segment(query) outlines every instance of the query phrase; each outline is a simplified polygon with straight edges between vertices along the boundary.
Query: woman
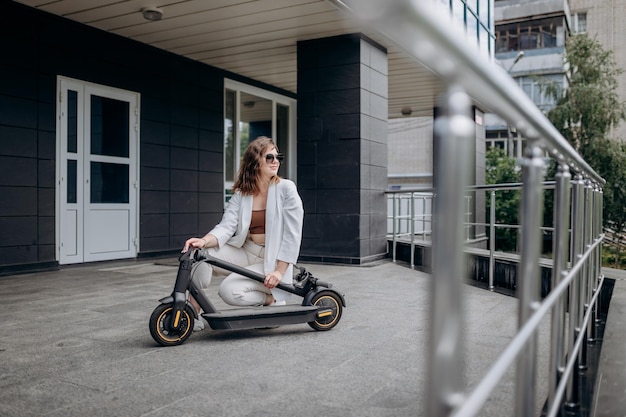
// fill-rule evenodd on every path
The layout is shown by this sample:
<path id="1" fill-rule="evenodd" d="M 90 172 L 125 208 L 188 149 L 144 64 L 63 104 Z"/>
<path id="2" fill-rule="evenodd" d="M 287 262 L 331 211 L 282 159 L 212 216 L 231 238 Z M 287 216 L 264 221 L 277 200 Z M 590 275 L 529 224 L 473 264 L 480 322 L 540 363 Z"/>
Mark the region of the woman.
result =
<path id="1" fill-rule="evenodd" d="M 233 187 L 233 194 L 219 224 L 201 238 L 191 238 L 186 241 L 182 253 L 191 248 L 210 248 L 210 254 L 215 257 L 265 275 L 264 284 L 235 273 L 230 273 L 219 286 L 219 295 L 227 304 L 241 306 L 256 306 L 285 305 L 288 293 L 275 288 L 279 282 L 291 283 L 293 266 L 297 261 L 300 248 L 304 210 L 294 182 L 278 177 L 278 169 L 283 158 L 272 139 L 262 136 L 251 142 L 243 156 L 243 160 Z M 214 271 L 228 274 L 229 272 L 203 262 L 193 271 L 193 279 L 203 288 L 207 288 Z M 205 328 L 201 318 L 194 323 L 194 331 Z M 200 306 L 192 299 L 195 309 L 200 313 Z"/>

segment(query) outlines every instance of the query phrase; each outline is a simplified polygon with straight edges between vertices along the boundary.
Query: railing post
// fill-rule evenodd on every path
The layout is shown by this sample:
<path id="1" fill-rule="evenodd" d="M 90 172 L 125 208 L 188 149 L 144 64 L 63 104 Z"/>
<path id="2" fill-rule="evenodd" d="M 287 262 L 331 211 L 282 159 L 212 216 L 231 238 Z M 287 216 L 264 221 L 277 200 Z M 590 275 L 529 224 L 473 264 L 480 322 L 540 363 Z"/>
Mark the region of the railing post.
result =
<path id="1" fill-rule="evenodd" d="M 597 260 L 595 249 L 590 254 L 588 272 L 588 293 L 587 302 L 588 308 L 591 308 L 591 315 L 587 327 L 588 343 L 593 343 L 597 342 L 596 321 L 597 303 L 591 304 L 591 302 L 597 288 L 597 282 L 596 265 Z M 595 217 L 597 211 L 596 210 L 597 198 L 596 200 L 597 188 L 595 182 L 590 182 L 590 214 L 588 220 L 589 223 L 588 228 L 589 230 L 588 251 L 596 240 L 597 232 Z"/>
<path id="2" fill-rule="evenodd" d="M 567 268 L 569 241 L 570 209 L 570 198 L 571 176 L 568 164 L 560 163 L 555 178 L 554 201 L 553 261 L 551 289 L 553 289 L 561 282 L 563 275 Z M 566 309 L 565 302 L 561 296 L 552 308 L 551 325 L 552 332 L 551 337 L 550 372 L 548 410 L 555 403 L 556 388 L 561 378 L 565 365 L 564 345 Z"/>
<path id="3" fill-rule="evenodd" d="M 414 260 L 415 246 L 415 233 L 414 226 L 415 220 L 415 205 L 414 201 L 415 197 L 415 193 L 411 191 L 410 206 L 409 210 L 410 214 L 409 218 L 410 220 L 410 225 L 409 229 L 410 237 L 410 268 L 414 268 L 415 264 Z"/>
<path id="4" fill-rule="evenodd" d="M 588 332 L 589 322 L 586 328 L 582 328 L 583 322 L 585 315 L 589 309 L 589 302 L 591 299 L 590 282 L 591 266 L 589 258 L 581 269 L 582 276 L 580 278 L 580 298 L 581 306 L 580 319 L 581 326 L 580 330 L 585 341 L 581 346 L 580 358 L 578 364 L 578 370 L 587 370 L 587 344 L 590 333 Z M 584 194 L 583 217 L 583 241 L 581 255 L 588 251 L 591 244 L 591 224 L 593 211 L 591 195 L 592 191 L 591 182 L 588 178 L 585 182 Z"/>
<path id="5" fill-rule="evenodd" d="M 603 239 L 603 219 L 602 215 L 603 211 L 603 191 L 599 184 L 596 183 L 596 188 L 597 192 L 595 193 L 596 199 L 594 218 L 596 222 L 596 239 Z M 595 253 L 597 262 L 596 263 L 595 277 L 596 289 L 598 286 L 599 282 L 602 277 L 601 269 L 602 267 L 602 244 L 598 245 Z M 600 312 L 602 297 L 597 297 L 596 313 Z M 600 324 L 601 320 L 597 314 L 596 316 L 596 323 Z"/>
<path id="6" fill-rule="evenodd" d="M 541 253 L 541 234 L 543 199 L 543 191 L 542 184 L 545 167 L 541 150 L 536 144 L 529 143 L 525 150 L 525 156 L 522 163 L 523 181 L 521 208 L 521 257 L 518 276 L 519 304 L 518 325 L 520 329 L 540 305 L 540 268 L 539 261 Z M 537 335 L 533 334 L 527 342 L 524 350 L 517 359 L 516 402 L 516 416 L 530 416 L 535 414 L 535 393 L 536 367 Z"/>
<path id="7" fill-rule="evenodd" d="M 464 315 L 462 291 L 467 272 L 464 250 L 464 199 L 469 173 L 470 142 L 474 136 L 474 122 L 471 116 L 471 102 L 467 94 L 455 86 L 451 86 L 446 92 L 439 97 L 440 114 L 436 119 L 434 125 L 434 136 L 438 149 L 435 155 L 434 174 L 435 189 L 433 207 L 433 241 L 429 349 L 428 378 L 425 415 L 432 417 L 446 416 L 463 401 L 464 395 L 463 325 L 462 320 Z"/>
<path id="8" fill-rule="evenodd" d="M 427 197 L 423 196 L 422 203 L 422 240 L 426 240 L 426 198 Z M 432 204 L 431 206 L 431 211 L 432 209 Z"/>
<path id="9" fill-rule="evenodd" d="M 569 290 L 569 310 L 568 349 L 570 357 L 576 357 L 573 371 L 567 385 L 566 396 L 566 406 L 571 409 L 578 407 L 580 399 L 579 390 L 579 382 L 578 366 L 580 358 L 578 352 L 573 352 L 580 329 L 580 324 L 582 320 L 580 309 L 580 293 L 579 289 L 581 280 L 581 272 L 578 272 L 572 281 Z M 571 250 L 570 260 L 572 264 L 578 262 L 581 257 L 583 250 L 583 242 L 582 235 L 583 227 L 584 181 L 581 175 L 577 175 L 572 187 L 572 214 Z"/>
<path id="10" fill-rule="evenodd" d="M 392 208 L 393 212 L 392 222 L 393 226 L 392 252 L 392 259 L 394 263 L 396 260 L 396 252 L 398 227 L 399 217 L 397 211 L 398 205 L 397 200 L 398 202 L 398 194 L 394 193 L 393 196 Z"/>
<path id="11" fill-rule="evenodd" d="M 467 241 L 469 240 L 471 235 L 469 231 L 473 228 L 470 224 L 472 221 L 472 199 L 473 198 L 466 194 L 465 199 L 465 240 Z"/>
<path id="12" fill-rule="evenodd" d="M 495 190 L 492 190 L 490 194 L 490 231 L 489 248 L 490 252 L 489 259 L 489 290 L 494 292 L 495 284 L 494 286 L 495 262 L 495 253 L 496 239 L 495 226 L 496 206 Z"/>

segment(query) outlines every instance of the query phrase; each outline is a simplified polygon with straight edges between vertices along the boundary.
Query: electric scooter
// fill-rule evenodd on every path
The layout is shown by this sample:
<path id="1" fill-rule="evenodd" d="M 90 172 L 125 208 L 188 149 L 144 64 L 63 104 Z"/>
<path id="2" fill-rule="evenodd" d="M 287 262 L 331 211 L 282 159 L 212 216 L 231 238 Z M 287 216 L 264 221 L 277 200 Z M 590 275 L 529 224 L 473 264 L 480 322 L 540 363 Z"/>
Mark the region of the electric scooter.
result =
<path id="1" fill-rule="evenodd" d="M 156 342 L 163 346 L 171 346 L 180 345 L 188 339 L 193 330 L 194 320 L 198 318 L 198 314 L 188 299 L 191 294 L 203 310 L 202 316 L 213 330 L 226 330 L 264 328 L 293 324 L 306 323 L 315 330 L 326 331 L 336 326 L 340 320 L 345 303 L 344 295 L 332 288 L 332 284 L 319 280 L 304 268 L 296 267 L 299 271 L 291 284 L 280 283 L 275 287 L 302 298 L 302 303 L 268 307 L 264 306 L 229 309 L 218 311 L 204 292 L 192 280 L 191 274 L 193 265 L 198 262 L 205 262 L 260 282 L 264 281 L 265 276 L 233 264 L 220 260 L 210 255 L 206 250 L 191 249 L 180 256 L 177 276 L 172 294 L 159 300 L 160 304 L 152 312 L 149 322 L 150 333 Z"/>

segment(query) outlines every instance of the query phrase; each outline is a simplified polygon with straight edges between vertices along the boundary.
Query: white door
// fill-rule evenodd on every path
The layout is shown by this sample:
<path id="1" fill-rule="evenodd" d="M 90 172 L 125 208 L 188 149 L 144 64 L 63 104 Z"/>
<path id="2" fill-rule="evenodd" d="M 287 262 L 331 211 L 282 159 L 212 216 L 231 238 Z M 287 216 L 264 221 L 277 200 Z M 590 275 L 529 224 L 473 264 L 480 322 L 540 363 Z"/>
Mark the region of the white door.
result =
<path id="1" fill-rule="evenodd" d="M 57 145 L 57 258 L 60 264 L 65 264 L 135 257 L 137 253 L 138 221 L 138 134 L 139 94 L 59 77 Z"/>

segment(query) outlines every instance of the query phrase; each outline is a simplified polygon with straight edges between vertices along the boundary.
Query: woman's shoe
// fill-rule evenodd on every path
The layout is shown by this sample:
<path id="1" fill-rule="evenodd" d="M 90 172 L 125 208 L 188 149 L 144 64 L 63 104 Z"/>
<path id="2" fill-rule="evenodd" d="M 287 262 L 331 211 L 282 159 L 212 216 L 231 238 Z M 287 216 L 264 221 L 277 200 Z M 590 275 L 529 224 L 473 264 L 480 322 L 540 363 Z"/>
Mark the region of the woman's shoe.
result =
<path id="1" fill-rule="evenodd" d="M 194 325 L 193 330 L 194 332 L 203 330 L 205 327 L 204 321 L 202 317 L 198 317 L 200 318 L 194 320 Z"/>

